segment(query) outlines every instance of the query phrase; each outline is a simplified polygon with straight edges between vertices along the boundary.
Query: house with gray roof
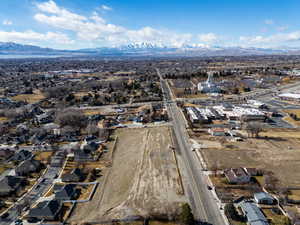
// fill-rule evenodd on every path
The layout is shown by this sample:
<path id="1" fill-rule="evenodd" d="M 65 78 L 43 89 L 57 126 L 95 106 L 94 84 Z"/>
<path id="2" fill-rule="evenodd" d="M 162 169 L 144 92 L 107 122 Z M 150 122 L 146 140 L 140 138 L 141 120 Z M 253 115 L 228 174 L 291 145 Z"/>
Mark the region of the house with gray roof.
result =
<path id="1" fill-rule="evenodd" d="M 83 180 L 84 179 L 84 175 L 81 170 L 82 169 L 76 168 L 74 169 L 70 172 L 62 175 L 61 180 L 64 182 L 79 182 Z"/>
<path id="2" fill-rule="evenodd" d="M 26 176 L 30 174 L 30 173 L 39 172 L 41 170 L 42 166 L 41 162 L 40 162 L 36 160 L 31 158 L 32 159 L 28 159 L 22 162 L 16 167 L 15 171 L 18 176 Z"/>
<path id="3" fill-rule="evenodd" d="M 4 178 L 0 180 L 0 196 L 10 196 L 17 193 L 18 191 L 22 189 L 22 188 L 25 183 L 24 179 L 20 178 L 21 177 L 9 176 L 5 176 Z"/>
<path id="4" fill-rule="evenodd" d="M 24 149 L 20 150 L 19 152 L 15 153 L 14 157 L 13 155 L 13 160 L 18 161 L 23 161 L 32 157 L 32 153 L 26 150 L 22 150 Z"/>
<path id="5" fill-rule="evenodd" d="M 6 160 L 14 155 L 14 151 L 13 151 L 9 149 L 0 149 L 0 159 L 5 160 Z"/>
<path id="6" fill-rule="evenodd" d="M 34 218 L 43 220 L 52 221 L 59 220 L 61 215 L 62 209 L 62 204 L 60 201 L 56 200 L 52 200 L 50 201 L 45 201 L 38 203 L 38 205 L 34 208 L 30 210 L 27 216 L 29 218 Z"/>
<path id="7" fill-rule="evenodd" d="M 60 189 L 56 190 L 55 195 L 55 199 L 58 200 L 71 200 L 75 198 L 76 198 L 77 191 L 76 189 L 76 185 L 72 184 L 66 184 L 68 185 L 63 185 Z"/>
<path id="8" fill-rule="evenodd" d="M 240 206 L 243 213 L 247 220 L 247 224 L 250 225 L 269 225 L 267 218 L 264 215 L 260 209 L 255 203 L 251 202 L 247 202 L 243 201 L 239 206 Z"/>
<path id="9" fill-rule="evenodd" d="M 275 203 L 275 199 L 268 193 L 264 192 L 258 192 L 260 193 L 255 193 L 254 195 L 254 199 L 256 203 L 261 204 L 268 204 L 270 205 Z"/>

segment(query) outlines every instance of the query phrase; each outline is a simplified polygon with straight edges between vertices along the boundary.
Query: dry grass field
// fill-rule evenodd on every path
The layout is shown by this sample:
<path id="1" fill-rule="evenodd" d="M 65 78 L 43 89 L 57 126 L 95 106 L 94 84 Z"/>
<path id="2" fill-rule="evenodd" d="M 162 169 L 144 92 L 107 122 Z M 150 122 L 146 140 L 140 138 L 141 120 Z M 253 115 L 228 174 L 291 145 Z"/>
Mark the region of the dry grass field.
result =
<path id="1" fill-rule="evenodd" d="M 296 126 L 294 127 L 299 127 L 300 125 L 300 121 L 295 120 L 291 117 L 288 115 L 283 118 L 284 120 L 292 125 Z M 300 117 L 300 109 L 290 109 L 286 110 L 282 110 L 286 113 L 289 114 L 295 114 L 299 119 Z"/>
<path id="2" fill-rule="evenodd" d="M 19 101 L 26 101 L 31 104 L 34 103 L 38 102 L 44 99 L 45 97 L 39 90 L 35 90 L 33 94 L 22 94 L 12 97 L 12 100 Z"/>
<path id="3" fill-rule="evenodd" d="M 8 120 L 8 118 L 6 117 L 0 117 L 0 123 L 3 122 L 7 122 Z"/>
<path id="4" fill-rule="evenodd" d="M 162 215 L 171 217 L 178 212 L 179 205 L 186 200 L 185 196 L 178 194 L 182 190 L 180 184 L 180 180 L 173 152 L 171 148 L 172 144 L 169 127 L 161 127 L 157 128 L 122 129 L 115 131 L 118 138 L 112 156 L 112 167 L 108 170 L 103 182 L 101 182 L 91 202 L 78 205 L 69 221 L 74 223 L 99 221 L 108 219 L 129 218 L 127 217 L 141 216 Z"/>
<path id="5" fill-rule="evenodd" d="M 261 134 L 264 138 L 256 139 L 247 139 L 242 142 L 226 142 L 218 147 L 208 147 L 201 150 L 205 160 L 210 168 L 217 165 L 220 169 L 223 169 L 233 167 L 254 167 L 274 172 L 276 177 L 281 181 L 282 185 L 287 186 L 300 186 L 300 175 L 298 172 L 300 169 L 300 131 L 283 130 L 262 132 Z M 202 143 L 201 137 L 198 142 Z M 216 140 L 216 144 L 220 142 Z"/>

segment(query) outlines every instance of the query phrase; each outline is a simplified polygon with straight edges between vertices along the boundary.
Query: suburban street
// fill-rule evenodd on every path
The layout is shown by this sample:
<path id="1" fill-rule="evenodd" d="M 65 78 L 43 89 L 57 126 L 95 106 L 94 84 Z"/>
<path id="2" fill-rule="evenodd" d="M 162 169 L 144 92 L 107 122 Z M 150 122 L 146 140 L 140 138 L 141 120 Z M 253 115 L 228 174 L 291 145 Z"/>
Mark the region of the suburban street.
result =
<path id="1" fill-rule="evenodd" d="M 172 120 L 175 135 L 178 144 L 179 150 L 183 157 L 187 172 L 189 181 L 189 190 L 187 191 L 189 195 L 194 214 L 196 220 L 200 222 L 205 222 L 209 224 L 218 225 L 222 225 L 226 224 L 218 206 L 211 192 L 207 188 L 207 183 L 204 181 L 207 179 L 202 170 L 201 165 L 191 149 L 188 136 L 186 130 L 184 119 L 182 114 L 179 110 L 176 104 L 172 102 L 170 89 L 168 87 L 165 80 L 162 77 L 159 70 L 157 68 L 157 72 L 161 80 L 161 84 L 163 91 L 164 95 L 164 99 L 169 115 Z"/>
<path id="2" fill-rule="evenodd" d="M 61 169 L 60 167 L 53 167 L 49 166 L 47 170 L 43 175 L 43 176 L 39 178 L 38 182 L 33 186 L 31 190 L 21 197 L 17 203 L 7 211 L 9 215 L 8 216 L 8 217 L 4 219 L 0 219 L 0 225 L 14 224 L 14 222 L 19 216 L 17 205 L 22 205 L 25 201 L 29 203 L 29 205 L 31 205 L 35 204 L 40 197 L 46 192 L 53 183 L 53 181 L 59 173 Z"/>

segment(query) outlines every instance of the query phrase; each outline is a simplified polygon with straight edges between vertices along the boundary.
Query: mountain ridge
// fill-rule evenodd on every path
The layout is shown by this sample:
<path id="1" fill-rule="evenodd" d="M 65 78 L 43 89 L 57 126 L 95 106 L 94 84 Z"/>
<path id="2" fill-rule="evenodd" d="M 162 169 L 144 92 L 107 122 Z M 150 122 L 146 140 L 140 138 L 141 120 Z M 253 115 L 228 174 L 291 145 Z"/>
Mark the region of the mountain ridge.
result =
<path id="1" fill-rule="evenodd" d="M 197 45 L 184 45 L 181 47 L 171 47 L 144 42 L 140 43 L 134 43 L 117 47 L 109 47 L 89 48 L 74 50 L 62 50 L 50 48 L 45 48 L 33 45 L 29 45 L 12 42 L 0 42 L 0 54 L 3 55 L 38 55 L 60 55 L 64 56 L 69 54 L 74 56 L 78 55 L 85 56 L 156 56 L 233 56 L 256 55 L 267 55 L 284 54 L 282 55 L 290 54 L 295 55 L 300 54 L 299 49 L 295 48 L 288 49 L 288 48 L 277 49 L 273 48 L 237 47 L 223 47 L 219 46 Z"/>

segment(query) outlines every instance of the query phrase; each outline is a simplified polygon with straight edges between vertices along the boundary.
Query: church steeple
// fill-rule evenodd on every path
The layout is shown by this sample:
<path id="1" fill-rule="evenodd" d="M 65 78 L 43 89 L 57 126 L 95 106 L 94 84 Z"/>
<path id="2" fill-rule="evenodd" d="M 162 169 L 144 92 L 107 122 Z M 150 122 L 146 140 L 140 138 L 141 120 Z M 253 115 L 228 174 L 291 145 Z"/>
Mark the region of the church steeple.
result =
<path id="1" fill-rule="evenodd" d="M 213 77 L 214 73 L 212 72 L 208 72 L 208 77 L 206 83 L 208 84 L 212 84 L 214 82 Z"/>

